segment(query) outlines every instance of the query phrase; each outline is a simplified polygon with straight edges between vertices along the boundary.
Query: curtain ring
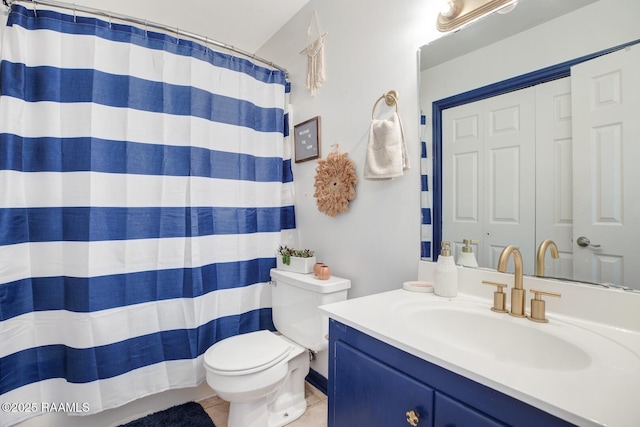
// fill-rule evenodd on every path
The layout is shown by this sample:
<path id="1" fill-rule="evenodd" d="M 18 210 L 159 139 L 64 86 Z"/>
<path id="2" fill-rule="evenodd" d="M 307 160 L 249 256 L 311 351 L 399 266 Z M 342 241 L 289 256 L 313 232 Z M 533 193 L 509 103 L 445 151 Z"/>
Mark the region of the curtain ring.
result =
<path id="1" fill-rule="evenodd" d="M 37 19 L 37 4 L 35 0 L 32 0 L 33 5 L 33 9 L 34 15 Z"/>
<path id="2" fill-rule="evenodd" d="M 74 23 L 77 23 L 76 6 L 74 2 L 73 4 L 73 9 Z"/>

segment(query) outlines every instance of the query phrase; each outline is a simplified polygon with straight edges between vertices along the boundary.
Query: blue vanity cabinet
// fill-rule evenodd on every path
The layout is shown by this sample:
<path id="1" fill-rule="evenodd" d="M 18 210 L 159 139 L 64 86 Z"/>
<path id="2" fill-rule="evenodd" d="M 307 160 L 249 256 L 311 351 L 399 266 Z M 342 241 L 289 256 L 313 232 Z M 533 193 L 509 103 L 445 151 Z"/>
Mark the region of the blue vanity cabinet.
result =
<path id="1" fill-rule="evenodd" d="M 437 393 L 435 403 L 436 422 L 434 423 L 434 427 L 452 427 L 456 426 L 491 427 L 504 427 L 505 425 L 476 411 L 470 407 L 458 401 L 443 394 Z"/>
<path id="2" fill-rule="evenodd" d="M 418 426 L 433 426 L 433 406 L 434 392 L 432 388 L 348 345 L 342 342 L 337 342 L 335 348 L 336 359 L 340 361 L 336 366 L 336 381 L 332 391 L 334 395 L 334 422 L 329 425 L 346 427 L 357 426 L 400 426 L 406 424 L 406 413 L 412 411 L 419 421 Z"/>
<path id="3" fill-rule="evenodd" d="M 370 427 L 410 426 L 406 414 L 411 411 L 419 417 L 418 427 L 494 427 L 507 426 L 530 427 L 564 427 L 573 425 L 535 407 L 412 355 L 330 318 L 329 340 L 328 427 L 349 427 L 359 425 Z"/>

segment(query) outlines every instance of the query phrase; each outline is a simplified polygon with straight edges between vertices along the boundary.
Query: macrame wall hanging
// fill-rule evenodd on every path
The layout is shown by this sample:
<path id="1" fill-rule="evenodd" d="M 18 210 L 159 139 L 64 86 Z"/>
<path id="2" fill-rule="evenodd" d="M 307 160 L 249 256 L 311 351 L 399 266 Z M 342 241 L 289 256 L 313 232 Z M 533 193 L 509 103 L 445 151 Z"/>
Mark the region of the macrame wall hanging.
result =
<path id="1" fill-rule="evenodd" d="M 307 46 L 299 54 L 307 54 L 307 66 L 306 87 L 314 97 L 325 80 L 324 42 L 327 33 L 321 33 L 318 22 L 316 11 L 314 10 L 310 24 L 307 31 Z M 312 42 L 310 41 L 313 33 L 313 25 L 315 21 L 318 38 Z"/>
<path id="2" fill-rule="evenodd" d="M 316 169 L 315 185 L 315 193 L 316 203 L 319 211 L 324 213 L 329 216 L 334 217 L 339 213 L 348 211 L 349 207 L 349 202 L 355 198 L 356 194 L 355 189 L 355 185 L 358 181 L 355 171 L 355 166 L 353 162 L 347 158 L 348 152 L 339 152 L 337 143 L 334 151 L 328 154 L 326 159 L 317 160 L 318 165 Z"/>

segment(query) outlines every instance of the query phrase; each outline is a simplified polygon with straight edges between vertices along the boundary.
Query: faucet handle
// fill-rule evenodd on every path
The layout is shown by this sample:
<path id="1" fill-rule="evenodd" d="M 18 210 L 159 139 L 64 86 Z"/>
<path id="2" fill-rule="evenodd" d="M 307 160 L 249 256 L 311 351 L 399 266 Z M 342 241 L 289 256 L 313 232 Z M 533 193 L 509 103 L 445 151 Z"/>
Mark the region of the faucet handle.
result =
<path id="1" fill-rule="evenodd" d="M 495 286 L 498 288 L 494 293 L 494 303 L 490 310 L 502 313 L 506 313 L 506 295 L 503 291 L 503 288 L 507 287 L 507 284 L 488 281 L 482 281 L 482 284 L 486 285 Z"/>
<path id="2" fill-rule="evenodd" d="M 530 320 L 542 323 L 547 323 L 548 321 L 545 315 L 545 301 L 541 297 L 542 295 L 561 298 L 561 294 L 557 293 L 537 290 L 531 289 L 530 291 L 534 294 L 534 298 L 531 301 L 531 315 L 527 317 Z"/>

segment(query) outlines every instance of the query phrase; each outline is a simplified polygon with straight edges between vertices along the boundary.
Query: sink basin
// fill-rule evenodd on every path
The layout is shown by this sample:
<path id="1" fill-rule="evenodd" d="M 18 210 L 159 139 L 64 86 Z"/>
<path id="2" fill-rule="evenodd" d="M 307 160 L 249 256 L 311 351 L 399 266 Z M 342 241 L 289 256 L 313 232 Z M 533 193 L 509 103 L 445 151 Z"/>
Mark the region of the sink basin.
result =
<path id="1" fill-rule="evenodd" d="M 558 337 L 522 323 L 529 320 L 497 316 L 485 315 L 470 310 L 450 309 L 430 309 L 415 312 L 408 316 L 409 324 L 428 326 L 427 337 L 443 342 L 468 352 L 500 361 L 527 365 L 531 367 L 543 369 L 578 370 L 588 367 L 592 361 L 589 354 L 576 345 Z"/>
<path id="2" fill-rule="evenodd" d="M 566 371 L 575 371 L 587 369 L 594 363 L 594 358 L 599 361 L 606 360 L 610 366 L 637 367 L 640 362 L 635 354 L 625 347 L 603 336 L 580 327 L 556 320 L 546 324 L 535 323 L 526 319 L 493 312 L 483 305 L 443 299 L 428 303 L 408 303 L 392 309 L 420 339 L 429 340 L 434 345 L 452 347 L 467 354 L 493 360 L 504 365 L 509 364 L 536 369 Z"/>

